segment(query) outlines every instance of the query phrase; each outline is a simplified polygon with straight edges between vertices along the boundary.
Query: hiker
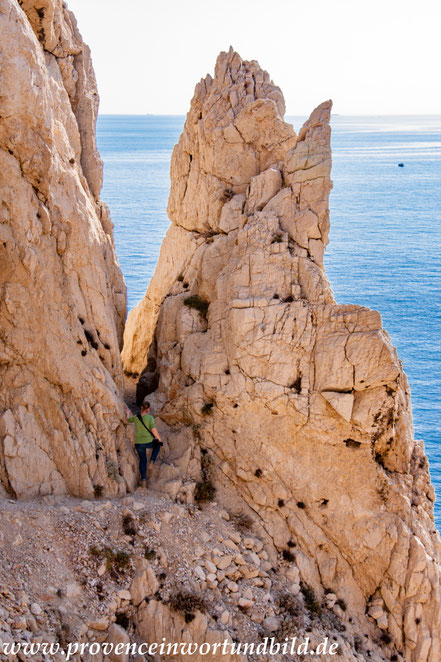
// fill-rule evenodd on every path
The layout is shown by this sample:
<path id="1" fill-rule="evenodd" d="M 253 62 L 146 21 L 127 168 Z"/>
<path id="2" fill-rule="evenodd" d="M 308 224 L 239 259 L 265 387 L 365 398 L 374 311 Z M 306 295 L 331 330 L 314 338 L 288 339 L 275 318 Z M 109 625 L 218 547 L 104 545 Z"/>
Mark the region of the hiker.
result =
<path id="1" fill-rule="evenodd" d="M 135 438 L 135 448 L 139 457 L 139 465 L 141 477 L 140 486 L 147 487 L 146 477 L 147 467 L 147 449 L 152 448 L 151 461 L 155 462 L 159 453 L 160 447 L 163 445 L 158 432 L 155 426 L 155 422 L 153 417 L 150 413 L 150 404 L 145 397 L 141 406 L 141 414 L 133 416 L 131 411 L 127 408 L 128 421 L 135 424 L 136 431 Z"/>

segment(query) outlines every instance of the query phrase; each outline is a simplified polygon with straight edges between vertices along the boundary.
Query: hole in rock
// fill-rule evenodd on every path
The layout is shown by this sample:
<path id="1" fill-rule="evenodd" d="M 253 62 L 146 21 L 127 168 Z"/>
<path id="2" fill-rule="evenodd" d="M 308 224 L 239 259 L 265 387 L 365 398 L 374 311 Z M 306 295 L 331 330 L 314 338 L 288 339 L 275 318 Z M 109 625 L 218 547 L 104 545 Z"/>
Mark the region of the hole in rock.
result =
<path id="1" fill-rule="evenodd" d="M 279 499 L 278 502 L 278 506 L 280 507 L 284 507 L 285 503 L 283 499 Z"/>
<path id="2" fill-rule="evenodd" d="M 349 448 L 357 449 L 360 448 L 361 444 L 362 443 L 352 439 L 347 439 L 345 440 L 344 441 L 345 445 Z"/>
<path id="3" fill-rule="evenodd" d="M 305 503 L 301 501 L 297 502 L 297 507 L 301 509 L 305 509 L 306 507 Z"/>
<path id="4" fill-rule="evenodd" d="M 234 192 L 230 189 L 226 188 L 228 189 L 224 189 L 221 198 L 223 202 L 227 202 L 232 199 L 233 195 L 234 197 Z"/>
<path id="5" fill-rule="evenodd" d="M 292 384 L 290 388 L 296 392 L 299 393 L 301 392 L 301 379 L 302 375 L 299 375 L 295 381 Z"/>
<path id="6" fill-rule="evenodd" d="M 127 629 L 130 623 L 129 618 L 125 615 L 127 614 L 119 613 L 116 615 L 116 619 L 115 623 L 125 629 Z"/>
<path id="7" fill-rule="evenodd" d="M 96 350 L 98 349 L 98 344 L 95 339 L 93 335 L 89 330 L 85 329 L 84 328 L 84 333 L 87 340 L 90 345 Z"/>

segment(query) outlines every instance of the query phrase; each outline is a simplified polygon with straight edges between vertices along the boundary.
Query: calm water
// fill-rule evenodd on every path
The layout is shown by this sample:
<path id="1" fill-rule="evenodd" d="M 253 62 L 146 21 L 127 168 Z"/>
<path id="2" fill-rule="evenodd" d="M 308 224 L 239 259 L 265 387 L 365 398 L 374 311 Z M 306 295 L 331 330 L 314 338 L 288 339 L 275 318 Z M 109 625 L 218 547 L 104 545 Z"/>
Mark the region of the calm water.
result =
<path id="1" fill-rule="evenodd" d="M 334 190 L 331 195 L 331 234 L 325 264 L 337 302 L 365 305 L 378 310 L 404 364 L 411 386 L 416 437 L 424 439 L 438 499 L 436 510 L 438 528 L 441 529 L 441 372 L 440 368 L 441 332 L 441 211 L 441 119 L 436 117 L 354 117 L 332 116 Z M 165 210 L 168 196 L 170 155 L 182 129 L 184 116 L 100 116 L 98 123 L 98 144 L 105 166 L 102 198 L 109 204 L 115 228 L 116 249 L 128 288 L 129 309 L 143 297 L 157 260 L 160 245 L 169 223 Z M 304 118 L 289 117 L 297 131 Z"/>

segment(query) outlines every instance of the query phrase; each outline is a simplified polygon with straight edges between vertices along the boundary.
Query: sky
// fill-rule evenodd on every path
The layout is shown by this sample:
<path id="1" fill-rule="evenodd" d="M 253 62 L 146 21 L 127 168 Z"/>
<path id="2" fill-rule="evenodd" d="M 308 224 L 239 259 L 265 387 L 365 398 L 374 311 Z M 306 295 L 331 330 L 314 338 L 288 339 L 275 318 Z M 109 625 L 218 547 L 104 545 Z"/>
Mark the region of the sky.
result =
<path id="1" fill-rule="evenodd" d="M 218 53 L 232 45 L 244 59 L 256 59 L 284 93 L 288 115 L 305 115 L 325 99 L 332 98 L 334 102 L 333 112 L 341 114 L 437 114 L 441 112 L 441 86 L 439 77 L 441 9 L 441 0 L 260 0 L 161 0 L 67 0 L 68 6 L 76 15 L 80 31 L 91 48 L 101 101 L 100 112 L 104 114 L 186 114 L 197 81 L 208 73 L 212 74 Z"/>

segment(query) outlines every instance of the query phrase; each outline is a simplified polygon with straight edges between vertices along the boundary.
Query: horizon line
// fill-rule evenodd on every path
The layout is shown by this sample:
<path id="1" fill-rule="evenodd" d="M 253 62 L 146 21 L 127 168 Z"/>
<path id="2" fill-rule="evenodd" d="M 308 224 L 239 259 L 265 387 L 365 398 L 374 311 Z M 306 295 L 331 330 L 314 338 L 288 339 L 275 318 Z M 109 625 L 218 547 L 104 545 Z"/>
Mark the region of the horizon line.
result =
<path id="1" fill-rule="evenodd" d="M 441 113 L 433 113 L 331 113 L 331 116 L 338 117 L 439 117 L 441 122 Z M 132 113 L 122 112 L 118 113 L 110 112 L 98 112 L 98 116 L 131 116 L 144 117 L 148 116 L 163 117 L 184 117 L 187 115 L 188 111 L 184 113 Z M 312 113 L 297 113 L 293 114 L 289 113 L 285 113 L 284 117 L 291 117 L 308 116 Z"/>

